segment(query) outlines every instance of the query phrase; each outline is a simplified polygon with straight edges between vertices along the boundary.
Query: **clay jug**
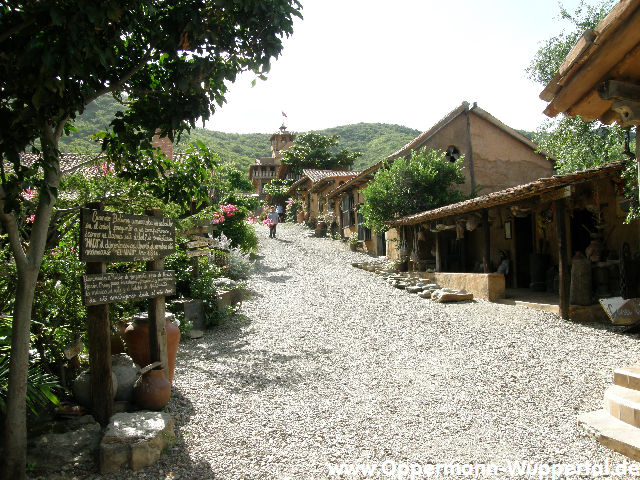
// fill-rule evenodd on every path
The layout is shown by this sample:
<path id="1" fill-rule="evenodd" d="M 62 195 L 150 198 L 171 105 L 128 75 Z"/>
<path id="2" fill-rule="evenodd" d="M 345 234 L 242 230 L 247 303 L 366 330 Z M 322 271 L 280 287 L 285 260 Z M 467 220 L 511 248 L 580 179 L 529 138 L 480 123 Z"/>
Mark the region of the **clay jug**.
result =
<path id="1" fill-rule="evenodd" d="M 116 332 L 111 335 L 111 355 L 125 353 L 124 342 L 124 334 L 127 327 L 127 323 L 123 321 L 118 321 L 115 325 Z"/>
<path id="2" fill-rule="evenodd" d="M 133 386 L 133 399 L 136 404 L 143 409 L 154 410 L 159 410 L 168 404 L 171 392 L 171 385 L 166 378 L 164 369 L 153 369 L 140 376 Z"/>
<path id="3" fill-rule="evenodd" d="M 133 322 L 125 329 L 125 341 L 127 348 L 129 354 L 136 364 L 143 366 L 150 364 L 149 331 L 148 316 L 145 314 L 135 315 Z M 170 320 L 174 316 L 171 314 L 167 314 L 168 318 L 165 323 L 165 327 L 167 336 L 167 349 L 169 369 L 169 382 L 172 383 L 180 335 L 179 327 Z"/>

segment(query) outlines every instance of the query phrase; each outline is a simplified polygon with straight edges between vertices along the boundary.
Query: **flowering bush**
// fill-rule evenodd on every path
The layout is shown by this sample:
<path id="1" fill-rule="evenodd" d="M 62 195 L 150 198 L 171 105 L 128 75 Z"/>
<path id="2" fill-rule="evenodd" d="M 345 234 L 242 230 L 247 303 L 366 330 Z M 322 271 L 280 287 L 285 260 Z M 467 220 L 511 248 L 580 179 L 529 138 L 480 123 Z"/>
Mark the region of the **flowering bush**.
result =
<path id="1" fill-rule="evenodd" d="M 224 215 L 228 217 L 232 216 L 238 211 L 237 207 L 231 204 L 226 204 L 228 205 L 221 205 L 220 208 L 224 214 Z"/>
<path id="2" fill-rule="evenodd" d="M 243 251 L 239 248 L 232 248 L 229 253 L 227 258 L 228 262 L 228 268 L 224 271 L 224 275 L 234 280 L 245 280 L 249 278 L 252 273 L 254 265 L 250 258 L 250 254 L 241 252 Z"/>
<path id="3" fill-rule="evenodd" d="M 214 212 L 212 215 L 212 220 L 211 220 L 213 224 L 219 224 L 225 221 L 225 217 L 222 213 L 218 212 Z"/>
<path id="4" fill-rule="evenodd" d="M 297 214 L 299 210 L 302 210 L 302 203 L 300 200 L 291 198 L 286 201 L 285 214 L 285 221 L 294 223 L 297 222 Z"/>
<path id="5" fill-rule="evenodd" d="M 232 242 L 230 238 L 229 238 L 223 233 L 221 233 L 220 236 L 212 240 L 211 247 L 215 249 L 226 251 L 230 250 Z"/>

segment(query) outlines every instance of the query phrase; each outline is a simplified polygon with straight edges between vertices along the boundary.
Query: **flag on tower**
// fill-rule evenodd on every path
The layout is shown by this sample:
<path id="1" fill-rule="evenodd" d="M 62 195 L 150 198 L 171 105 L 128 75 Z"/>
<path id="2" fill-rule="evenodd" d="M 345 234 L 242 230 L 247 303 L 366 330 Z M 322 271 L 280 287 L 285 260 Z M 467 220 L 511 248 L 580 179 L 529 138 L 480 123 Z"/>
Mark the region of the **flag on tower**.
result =
<path id="1" fill-rule="evenodd" d="M 286 118 L 287 118 L 287 117 L 286 113 L 282 111 L 282 116 Z"/>

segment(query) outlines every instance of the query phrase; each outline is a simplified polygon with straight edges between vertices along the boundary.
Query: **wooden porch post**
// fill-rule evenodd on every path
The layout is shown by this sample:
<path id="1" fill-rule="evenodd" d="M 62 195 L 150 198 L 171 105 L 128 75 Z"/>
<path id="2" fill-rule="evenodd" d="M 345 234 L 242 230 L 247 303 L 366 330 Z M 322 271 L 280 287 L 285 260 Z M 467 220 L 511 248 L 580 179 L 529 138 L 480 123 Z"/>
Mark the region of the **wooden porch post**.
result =
<path id="1" fill-rule="evenodd" d="M 110 336 L 109 307 L 108 303 L 87 306 L 87 330 L 90 368 L 91 406 L 97 421 L 104 427 L 108 424 L 113 413 L 113 393 Z M 106 270 L 106 262 L 86 262 L 86 274 L 104 274 Z M 102 203 L 88 203 L 86 208 L 101 210 L 105 207 Z"/>
<path id="2" fill-rule="evenodd" d="M 169 371 L 167 345 L 167 336 L 165 324 L 165 296 L 150 299 L 148 305 L 149 340 L 150 354 L 150 364 L 160 360 L 165 376 L 169 381 Z M 147 271 L 160 271 L 164 270 L 164 257 L 159 259 L 147 262 Z M 163 214 L 160 209 L 147 210 L 147 215 L 159 217 Z"/>
<path id="3" fill-rule="evenodd" d="M 440 238 L 440 232 L 436 232 L 435 235 L 435 269 L 436 273 L 441 271 Z"/>
<path id="4" fill-rule="evenodd" d="M 565 217 L 565 199 L 559 199 L 555 201 L 555 211 L 556 227 L 558 246 L 559 285 L 559 304 L 560 316 L 564 319 L 569 319 L 570 293 L 570 281 L 566 230 Z"/>
<path id="5" fill-rule="evenodd" d="M 484 209 L 482 212 L 483 234 L 483 265 L 484 273 L 490 273 L 490 230 L 488 214 L 488 209 Z"/>

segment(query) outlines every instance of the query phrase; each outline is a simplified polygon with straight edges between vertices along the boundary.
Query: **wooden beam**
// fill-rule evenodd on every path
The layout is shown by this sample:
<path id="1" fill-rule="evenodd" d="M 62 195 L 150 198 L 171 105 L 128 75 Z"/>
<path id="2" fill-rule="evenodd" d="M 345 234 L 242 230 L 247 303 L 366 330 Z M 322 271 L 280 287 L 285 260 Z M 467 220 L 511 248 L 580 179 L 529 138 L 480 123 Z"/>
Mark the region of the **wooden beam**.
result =
<path id="1" fill-rule="evenodd" d="M 624 127 L 636 125 L 640 124 L 640 101 L 622 100 L 617 102 L 612 105 L 611 109 L 620 114 L 620 125 Z"/>
<path id="2" fill-rule="evenodd" d="M 484 209 L 482 212 L 483 239 L 483 267 L 484 273 L 490 273 L 490 226 L 489 222 L 488 209 Z"/>
<path id="3" fill-rule="evenodd" d="M 555 214 L 557 238 L 558 254 L 559 280 L 559 310 L 560 316 L 564 319 L 569 319 L 570 293 L 570 277 L 568 257 L 565 205 L 565 199 L 559 199 L 555 201 Z"/>
<path id="4" fill-rule="evenodd" d="M 441 269 L 441 254 L 440 256 L 441 247 L 440 242 L 441 244 L 440 238 L 441 234 L 437 231 L 435 234 L 435 271 L 440 273 Z"/>
<path id="5" fill-rule="evenodd" d="M 106 303 L 87 307 L 87 327 L 90 369 L 91 402 L 93 414 L 98 422 L 104 427 L 108 424 L 113 413 L 113 394 L 110 339 L 109 305 Z M 86 274 L 100 274 L 106 272 L 106 262 L 88 262 L 86 266 Z"/>
<path id="6" fill-rule="evenodd" d="M 623 100 L 640 101 L 640 85 L 636 83 L 632 83 L 615 80 L 608 80 L 601 84 L 598 89 L 598 94 L 602 100 Z"/>
<path id="7" fill-rule="evenodd" d="M 111 355 L 109 311 L 109 305 L 105 303 L 87 307 L 87 331 L 90 367 L 91 406 L 96 419 L 102 426 L 107 426 L 113 413 L 113 393 Z M 86 262 L 86 274 L 101 274 L 106 272 L 106 262 Z M 104 209 L 104 204 L 97 202 L 86 204 L 87 208 L 98 210 Z"/>
<path id="8" fill-rule="evenodd" d="M 576 70 L 571 70 L 571 75 L 566 79 L 561 80 L 566 83 L 556 95 L 545 111 L 548 115 L 554 112 L 565 112 L 591 90 L 595 89 L 604 76 L 618 64 L 637 44 L 637 33 L 640 29 L 640 9 L 629 13 L 629 16 L 622 21 L 618 22 L 619 26 L 615 31 L 607 31 L 605 36 L 600 34 L 596 37 L 595 48 L 587 51 L 591 53 L 582 66 Z"/>
<path id="9" fill-rule="evenodd" d="M 158 361 L 160 362 L 164 371 L 165 376 L 169 381 L 169 370 L 167 344 L 167 336 L 165 324 L 165 296 L 150 299 L 148 305 L 149 338 L 150 358 L 151 363 Z M 164 270 L 164 258 L 147 262 L 147 271 L 160 271 Z M 162 216 L 161 210 L 157 209 L 147 210 L 147 215 L 159 217 Z"/>

